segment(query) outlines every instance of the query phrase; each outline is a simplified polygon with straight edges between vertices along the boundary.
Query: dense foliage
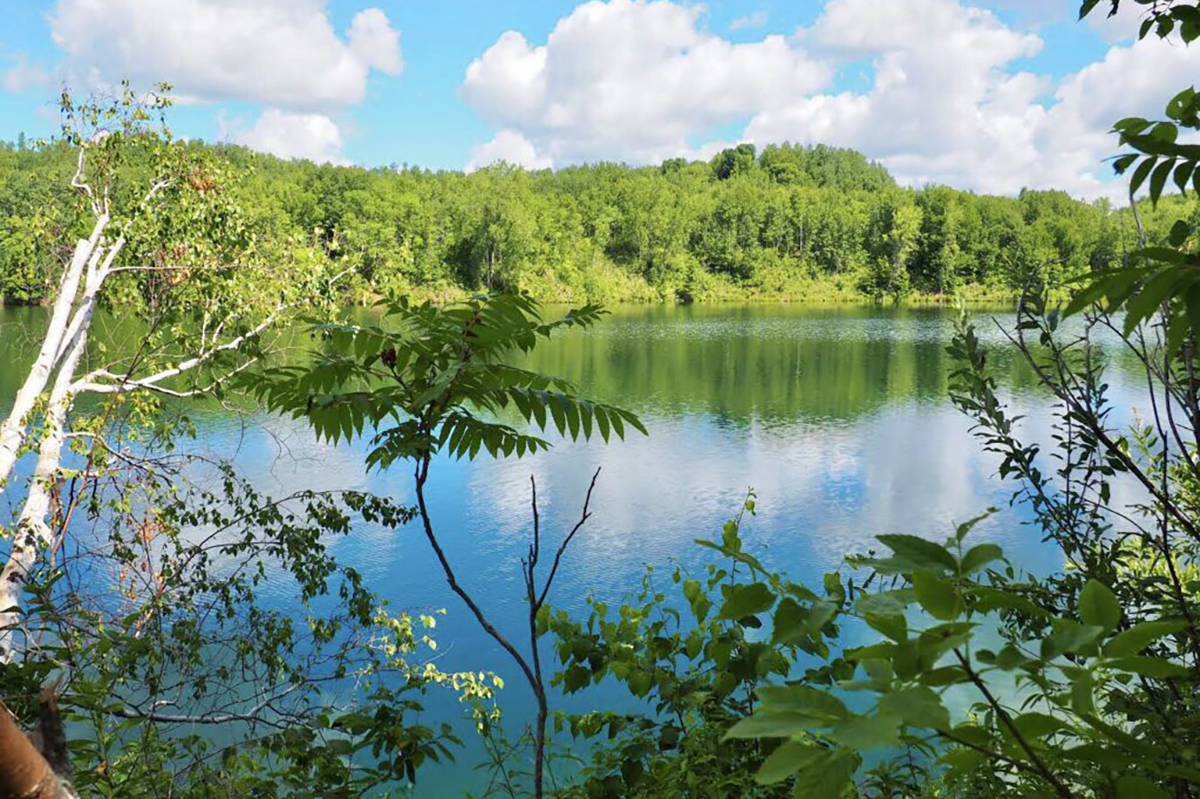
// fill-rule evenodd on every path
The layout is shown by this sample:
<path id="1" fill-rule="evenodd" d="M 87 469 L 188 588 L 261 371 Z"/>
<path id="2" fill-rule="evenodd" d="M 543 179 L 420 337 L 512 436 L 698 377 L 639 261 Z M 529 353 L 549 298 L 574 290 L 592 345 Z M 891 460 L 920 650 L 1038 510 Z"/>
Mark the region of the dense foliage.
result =
<path id="1" fill-rule="evenodd" d="M 1152 206 L 1124 213 L 1045 191 L 992 199 L 935 187 L 906 191 L 856 154 L 824 148 L 730 148 L 705 165 L 675 161 L 642 170 L 607 165 L 535 174 L 502 166 L 471 175 L 318 167 L 160 138 L 130 94 L 110 110 L 64 102 L 65 112 L 130 122 L 129 135 L 88 136 L 0 153 L 0 289 L 9 301 L 41 302 L 72 280 L 56 280 L 76 238 L 97 223 L 85 300 L 111 275 L 103 302 L 133 304 L 155 323 L 148 350 L 159 371 L 118 359 L 75 380 L 76 359 L 64 362 L 48 396 L 18 415 L 20 454 L 38 452 L 7 558 L 38 554 L 19 570 L 20 602 L 4 611 L 0 722 L 40 728 L 42 753 L 85 796 L 363 796 L 405 792 L 424 763 L 454 756 L 455 730 L 420 723 L 424 693 L 445 684 L 460 693 L 502 774 L 494 793 L 593 799 L 695 797 L 1192 797 L 1200 794 L 1196 686 L 1200 671 L 1200 378 L 1196 362 L 1200 293 L 1195 216 L 1186 201 L 1163 197 L 1168 184 L 1195 192 L 1200 151 L 1178 134 L 1200 126 L 1200 97 L 1188 89 L 1171 101 L 1164 121 L 1120 120 L 1118 170 L 1149 186 Z M 879 535 L 880 551 L 851 556 L 817 588 L 797 584 L 758 557 L 747 517 L 756 511 L 753 494 L 707 548 L 713 560 L 701 573 L 647 571 L 641 590 L 615 608 L 593 600 L 586 620 L 551 608 L 551 585 L 565 551 L 589 518 L 590 488 L 578 523 L 549 546 L 532 481 L 530 540 L 522 566 L 529 637 L 517 644 L 494 626 L 445 547 L 423 493 L 438 457 L 519 457 L 548 447 L 526 424 L 574 439 L 645 430 L 629 411 L 581 398 L 572 382 L 509 362 L 561 328 L 590 326 L 601 312 L 590 304 L 548 323 L 534 298 L 701 298 L 802 293 L 822 287 L 879 297 L 980 287 L 1021 293 L 1010 349 L 1056 402 L 1047 436 L 1033 436 L 1009 407 L 993 358 L 964 315 L 947 354 L 956 363 L 948 390 L 1063 568 L 1031 576 L 961 523 L 942 543 L 920 535 Z M 174 452 L 190 429 L 158 397 L 221 393 L 240 384 L 274 410 L 304 418 L 324 440 L 370 438 L 367 467 L 412 467 L 415 507 L 355 491 L 266 498 L 228 466 Z M 538 704 L 521 737 L 509 741 L 491 700 L 501 681 L 482 673 L 444 674 L 431 659 L 433 617 L 389 612 L 355 571 L 339 566 L 328 543 L 355 530 L 356 519 L 394 529 L 419 524 L 453 592 L 519 668 Z M 285 275 L 251 268 L 265 261 L 340 276 L 354 298 L 386 294 L 383 319 L 353 326 L 316 318 L 311 362 L 263 369 L 249 314 L 323 310 Z M 555 689 L 579 694 L 603 682 L 643 700 L 639 712 L 550 713 Z M 1138 0 L 1147 10 L 1141 36 L 1200 38 L 1196 3 Z M 1115 346 L 1145 375 L 1140 417 L 1114 414 L 1105 375 Z M 575 772 L 548 781 L 548 727 L 592 746 Z M 174 347 L 213 367 L 212 379 L 174 388 Z M 276 605 L 258 594 L 269 574 L 289 577 L 292 604 Z M 411 302 L 410 292 L 457 294 L 477 288 L 504 290 L 444 304 Z M 108 239 L 109 193 L 132 220 Z M 1082 277 L 1086 286 L 1065 309 L 1054 298 Z M 90 304 L 68 339 L 82 353 Z M 73 399 L 88 391 L 108 399 L 85 411 Z M 162 155 L 150 178 L 162 202 L 136 201 Z M 225 320 L 232 319 L 240 335 L 216 345 Z M 846 646 L 849 628 L 871 636 L 863 646 Z M 104 178 L 101 203 L 82 181 Z M 0 774 L 21 771 L 0 751 Z M 276 282 L 294 291 L 273 305 Z M 198 330 L 176 315 L 200 312 Z"/>
<path id="2" fill-rule="evenodd" d="M 1191 797 L 1200 791 L 1195 720 L 1197 660 L 1197 468 L 1200 392 L 1195 360 L 1200 313 L 1194 219 L 1177 220 L 1166 240 L 1151 240 L 1132 199 L 1145 182 L 1157 209 L 1170 179 L 1183 194 L 1196 189 L 1200 149 L 1177 141 L 1181 130 L 1198 128 L 1196 91 L 1188 88 L 1171 100 L 1163 122 L 1127 118 L 1114 125 L 1122 144 L 1134 150 L 1115 159 L 1117 172 L 1133 169 L 1130 192 L 1139 244 L 1113 266 L 1082 277 L 1085 287 L 1064 310 L 1047 299 L 1055 277 L 1041 268 L 1027 279 L 1010 342 L 1058 404 L 1048 439 L 1031 434 L 1009 408 L 976 332 L 964 319 L 948 352 L 957 362 L 950 397 L 973 421 L 982 446 L 999 459 L 999 477 L 1015 484 L 1013 501 L 1028 506 L 1038 532 L 1062 554 L 1064 569 L 1041 578 L 1023 573 L 994 545 L 967 541 L 974 522 L 965 522 L 943 543 L 908 535 L 878 536 L 888 555 L 848 557 L 844 573 L 827 575 L 824 598 L 767 571 L 728 533 L 719 551 L 750 570 L 751 583 L 722 585 L 720 615 L 754 631 L 771 624 L 775 656 L 793 633 L 831 643 L 813 669 L 735 668 L 725 649 L 716 650 L 693 584 L 683 592 L 695 618 L 693 647 L 628 686 L 636 694 L 662 691 L 696 670 L 688 661 L 702 651 L 701 672 L 746 681 L 751 711 L 722 735 L 703 749 L 709 760 L 740 741 L 775 742 L 769 756 L 733 766 L 721 776 L 736 778 L 752 766 L 758 787 L 738 784 L 738 795 L 867 796 Z M 699 762 L 690 747 L 671 744 L 657 752 L 601 745 L 585 794 L 598 797 L 704 795 L 680 779 L 680 764 Z M 1105 377 L 1113 346 L 1133 355 L 1144 374 L 1143 417 L 1116 423 Z M 1185 45 L 1200 37 L 1200 4 L 1136 0 L 1145 10 L 1139 37 L 1179 35 Z M 662 593 L 620 607 L 619 618 L 682 617 L 679 603 Z M 570 680 L 590 639 L 582 627 L 567 625 L 562 657 Z M 838 651 L 836 623 L 862 623 L 878 634 L 874 642 Z M 603 655 L 590 659 L 576 685 L 625 667 Z M 599 624 L 601 642 L 617 641 L 618 626 Z M 890 254 L 904 253 L 903 236 L 887 241 Z M 649 756 L 659 780 L 641 780 Z M 1100 0 L 1084 0 L 1081 17 L 1101 6 Z M 1114 15 L 1122 0 L 1103 4 Z"/>
<path id="3" fill-rule="evenodd" d="M 1127 211 L 1112 211 L 1104 202 L 1082 203 L 1061 192 L 1028 191 L 1015 198 L 981 196 L 936 185 L 916 190 L 897 187 L 885 170 L 854 152 L 829 147 L 769 146 L 760 154 L 747 144 L 717 155 L 711 163 L 675 161 L 639 169 L 608 163 L 535 173 L 502 164 L 467 175 L 406 168 L 372 170 L 279 160 L 235 147 L 196 145 L 230 177 L 222 186 L 260 245 L 274 247 L 300 262 L 354 270 L 343 289 L 358 302 L 397 292 L 446 297 L 480 289 L 525 291 L 545 301 L 835 299 L 952 293 L 1012 297 L 1037 270 L 1054 286 L 1083 271 L 1114 266 L 1121 253 L 1137 246 L 1135 227 Z M 50 296 L 64 237 L 80 226 L 65 181 L 74 165 L 68 146 L 0 148 L 0 297 L 10 302 L 43 302 Z M 1168 202 L 1144 219 L 1151 241 L 1166 241 L 1174 221 L 1194 213 L 1191 204 Z"/>

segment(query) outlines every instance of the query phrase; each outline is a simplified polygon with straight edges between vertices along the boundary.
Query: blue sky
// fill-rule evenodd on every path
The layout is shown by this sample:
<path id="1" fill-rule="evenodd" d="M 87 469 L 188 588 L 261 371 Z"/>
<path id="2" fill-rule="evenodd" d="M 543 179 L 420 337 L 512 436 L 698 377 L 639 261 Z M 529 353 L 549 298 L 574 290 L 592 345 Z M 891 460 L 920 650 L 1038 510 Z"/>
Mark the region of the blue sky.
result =
<path id="1" fill-rule="evenodd" d="M 7 23 L 0 35 L 0 137 L 42 136 L 54 131 L 53 99 L 64 82 L 83 92 L 129 77 L 138 83 L 169 79 L 181 96 L 172 123 L 181 135 L 238 142 L 287 157 L 371 165 L 406 163 L 433 168 L 473 168 L 501 158 L 535 168 L 599 160 L 651 163 L 671 156 L 704 157 L 733 142 L 822 142 L 854 147 L 881 161 L 907 184 L 937 183 L 1010 194 L 1025 186 L 1058 186 L 1088 197 L 1114 194 L 1101 159 L 1114 147 L 1106 129 L 1117 117 L 1156 113 L 1171 92 L 1192 82 L 1200 57 L 1183 45 L 1131 41 L 1137 18 L 1078 24 L 1073 0 L 712 0 L 703 4 L 642 0 L 579 3 L 560 0 L 205 0 L 3 0 Z"/>

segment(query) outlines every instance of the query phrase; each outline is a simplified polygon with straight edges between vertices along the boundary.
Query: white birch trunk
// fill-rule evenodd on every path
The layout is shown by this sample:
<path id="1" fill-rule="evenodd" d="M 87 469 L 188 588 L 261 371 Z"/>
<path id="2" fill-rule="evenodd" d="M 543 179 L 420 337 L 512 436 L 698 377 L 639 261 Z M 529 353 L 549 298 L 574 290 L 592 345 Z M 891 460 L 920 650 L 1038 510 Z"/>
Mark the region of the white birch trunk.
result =
<path id="1" fill-rule="evenodd" d="M 27 430 L 27 416 L 46 386 L 63 354 L 65 337 L 81 279 L 87 267 L 92 263 L 92 257 L 108 222 L 107 216 L 102 216 L 97 222 L 91 237 L 77 242 L 73 257 L 65 269 L 53 307 L 47 331 L 38 355 L 17 395 L 7 418 L 0 422 L 0 492 L 10 475 Z"/>
<path id="2" fill-rule="evenodd" d="M 29 491 L 19 517 L 15 536 L 8 560 L 0 574 L 0 663 L 11 662 L 15 654 L 14 638 L 19 624 L 19 610 L 23 587 L 36 560 L 39 549 L 52 545 L 53 535 L 48 520 L 57 483 L 65 437 L 66 419 L 75 395 L 73 387 L 74 376 L 85 349 L 95 296 L 103 277 L 93 272 L 77 317 L 76 333 L 70 341 L 50 395 L 44 421 L 44 435 L 39 445 L 37 463 Z"/>

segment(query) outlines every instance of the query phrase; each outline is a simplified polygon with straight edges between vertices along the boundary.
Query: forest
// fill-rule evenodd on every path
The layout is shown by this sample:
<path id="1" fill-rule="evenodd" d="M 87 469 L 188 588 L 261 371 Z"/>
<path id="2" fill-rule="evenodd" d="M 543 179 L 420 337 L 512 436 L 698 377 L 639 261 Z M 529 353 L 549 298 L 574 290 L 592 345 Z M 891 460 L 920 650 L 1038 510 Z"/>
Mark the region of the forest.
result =
<path id="1" fill-rule="evenodd" d="M 883 168 L 855 152 L 828 146 L 744 145 L 722 151 L 708 163 L 674 160 L 643 168 L 604 164 L 532 172 L 501 164 L 469 174 L 405 168 L 367 169 L 284 161 L 239 147 L 196 144 L 214 166 L 256 235 L 331 268 L 348 263 L 355 273 L 339 289 L 351 301 L 367 304 L 394 291 L 424 297 L 453 297 L 481 289 L 525 292 L 547 302 L 857 301 L 875 299 L 966 297 L 1010 302 L 1035 272 L 1055 288 L 1089 270 L 1109 268 L 1138 244 L 1129 211 L 1103 202 L 1084 203 L 1057 191 L 1023 191 L 1017 198 L 982 196 L 941 186 L 902 189 Z M 76 224 L 63 180 L 73 167 L 73 154 L 61 145 L 32 146 L 22 141 L 0 149 L 0 298 L 9 303 L 42 303 L 50 297 L 63 234 Z M 1196 218 L 1195 203 L 1171 198 L 1142 212 L 1146 236 L 1163 242 L 1175 220 Z"/>

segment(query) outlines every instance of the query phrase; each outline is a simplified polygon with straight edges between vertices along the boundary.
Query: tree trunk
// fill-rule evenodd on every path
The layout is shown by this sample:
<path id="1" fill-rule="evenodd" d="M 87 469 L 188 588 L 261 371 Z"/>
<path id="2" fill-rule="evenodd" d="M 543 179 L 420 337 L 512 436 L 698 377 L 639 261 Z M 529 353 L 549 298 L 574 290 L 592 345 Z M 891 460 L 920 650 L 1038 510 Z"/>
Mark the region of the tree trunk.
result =
<path id="1" fill-rule="evenodd" d="M 10 712 L 0 704 L 0 799 L 79 799 L 77 795 L 67 782 L 59 778 L 46 760 L 29 739 L 20 729 Z"/>
<path id="2" fill-rule="evenodd" d="M 15 654 L 14 637 L 20 623 L 19 610 L 23 588 L 40 548 L 51 544 L 53 535 L 47 520 L 51 507 L 64 445 L 66 417 L 74 396 L 72 391 L 75 372 L 86 346 L 91 310 L 90 306 L 81 310 L 86 316 L 77 330 L 55 381 L 45 415 L 44 434 L 38 450 L 38 460 L 28 494 L 19 516 L 16 534 L 8 560 L 0 574 L 0 663 L 11 662 Z"/>
<path id="3" fill-rule="evenodd" d="M 90 239 L 78 241 L 72 258 L 64 272 L 53 307 L 48 328 L 37 357 L 15 398 L 8 417 L 0 425 L 0 492 L 15 463 L 17 453 L 23 443 L 27 427 L 26 417 L 43 391 L 63 353 L 63 344 L 80 282 L 85 270 L 93 265 L 98 242 L 107 224 L 107 217 L 102 216 L 97 223 Z"/>
<path id="4" fill-rule="evenodd" d="M 534 787 L 535 799 L 543 799 L 544 794 L 545 770 L 545 749 L 547 733 L 548 708 L 544 687 L 539 687 L 537 698 L 538 702 L 538 710 L 535 723 L 534 736 Z"/>

